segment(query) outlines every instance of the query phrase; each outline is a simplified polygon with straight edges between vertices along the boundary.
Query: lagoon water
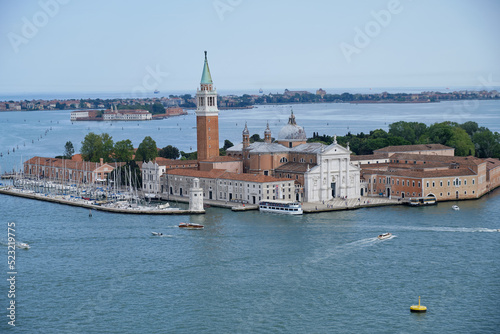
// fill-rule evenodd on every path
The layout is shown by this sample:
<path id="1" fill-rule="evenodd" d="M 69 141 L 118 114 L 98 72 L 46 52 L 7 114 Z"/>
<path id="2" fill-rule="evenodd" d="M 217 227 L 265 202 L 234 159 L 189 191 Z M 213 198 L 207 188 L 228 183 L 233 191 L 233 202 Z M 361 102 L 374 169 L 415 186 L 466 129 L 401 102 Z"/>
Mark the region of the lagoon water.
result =
<path id="1" fill-rule="evenodd" d="M 427 333 L 496 333 L 500 326 L 500 223 L 500 189 L 478 200 L 457 203 L 462 210 L 453 212 L 450 201 L 426 208 L 386 207 L 288 217 L 256 212 L 238 213 L 211 207 L 204 216 L 137 216 L 94 212 L 91 218 L 85 209 L 0 195 L 1 243 L 7 242 L 7 222 L 15 222 L 16 240 L 31 244 L 30 250 L 16 249 L 16 328 L 7 325 L 8 282 L 0 283 L 1 332 L 40 333 Z M 0 144 L 2 171 L 11 169 L 33 155 L 50 156 L 61 154 L 66 140 L 78 144 L 89 131 L 110 133 L 115 141 L 130 138 L 136 147 L 145 135 L 151 135 L 161 147 L 170 144 L 186 151 L 195 146 L 194 115 L 141 123 L 70 123 L 68 111 L 0 113 L 2 132 Z M 345 134 L 349 130 L 355 133 L 376 128 L 387 128 L 389 123 L 400 120 L 424 121 L 428 124 L 446 119 L 459 122 L 471 120 L 500 132 L 499 102 L 479 102 L 479 106 L 463 113 L 446 111 L 464 107 L 459 102 L 422 105 L 293 105 L 297 120 L 309 133 Z M 238 142 L 246 119 L 251 133 L 262 132 L 268 119 L 275 135 L 287 119 L 291 106 L 265 106 L 252 110 L 222 111 L 220 117 L 220 138 Z M 419 294 L 428 310 L 427 314 L 411 314 L 408 307 L 417 303 Z M 176 226 L 186 221 L 205 224 L 205 230 L 185 231 Z M 384 232 L 393 232 L 394 238 L 381 241 L 375 237 Z M 1 262 L 2 277 L 7 278 L 7 254 Z M 5 155 L 6 149 L 19 145 L 14 154 Z M 164 237 L 152 237 L 151 231 L 164 232 Z"/>
<path id="2" fill-rule="evenodd" d="M 282 105 L 274 105 L 258 106 L 254 109 L 232 110 L 221 110 L 219 117 L 220 147 L 226 138 L 235 144 L 241 142 L 242 133 L 246 121 L 251 134 L 257 133 L 262 137 L 268 121 L 274 137 L 277 137 L 280 130 L 287 122 L 292 109 L 298 124 L 303 126 L 308 136 L 312 136 L 312 132 L 331 135 L 344 135 L 350 132 L 356 134 L 381 128 L 388 131 L 389 124 L 399 121 L 423 122 L 429 125 L 437 122 L 450 121 L 461 123 L 473 121 L 494 131 L 500 132 L 500 101 L 460 101 L 419 104 L 348 104 L 342 103 Z M 110 134 L 115 142 L 129 138 L 137 148 L 145 136 L 151 136 L 156 142 L 158 147 L 172 145 L 186 152 L 196 151 L 196 118 L 193 110 L 189 110 L 189 115 L 155 121 L 135 122 L 70 122 L 70 111 L 52 111 L 12 112 L 0 112 L 0 122 L 2 129 L 0 140 L 0 152 L 4 155 L 0 159 L 0 172 L 9 171 L 13 168 L 19 169 L 23 161 L 35 156 L 54 156 L 63 154 L 65 141 L 71 141 L 78 153 L 85 135 L 90 132 L 101 133 L 105 132 Z"/>

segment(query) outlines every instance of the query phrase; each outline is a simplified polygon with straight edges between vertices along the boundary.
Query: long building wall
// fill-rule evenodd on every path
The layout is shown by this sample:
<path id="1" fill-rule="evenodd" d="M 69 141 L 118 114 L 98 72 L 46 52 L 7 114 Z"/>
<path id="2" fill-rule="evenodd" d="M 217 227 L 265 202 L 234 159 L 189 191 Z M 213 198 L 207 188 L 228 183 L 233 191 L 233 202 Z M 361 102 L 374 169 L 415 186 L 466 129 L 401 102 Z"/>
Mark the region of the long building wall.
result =
<path id="1" fill-rule="evenodd" d="M 278 199 L 295 201 L 295 188 L 293 180 L 282 180 L 271 182 L 257 182 L 219 178 L 208 178 L 196 176 L 170 175 L 166 175 L 165 182 L 165 193 L 178 196 L 189 196 L 188 192 L 192 185 L 195 178 L 200 179 L 200 186 L 203 190 L 203 195 L 204 199 L 224 201 L 234 201 L 255 204 L 262 200 L 269 200 Z"/>

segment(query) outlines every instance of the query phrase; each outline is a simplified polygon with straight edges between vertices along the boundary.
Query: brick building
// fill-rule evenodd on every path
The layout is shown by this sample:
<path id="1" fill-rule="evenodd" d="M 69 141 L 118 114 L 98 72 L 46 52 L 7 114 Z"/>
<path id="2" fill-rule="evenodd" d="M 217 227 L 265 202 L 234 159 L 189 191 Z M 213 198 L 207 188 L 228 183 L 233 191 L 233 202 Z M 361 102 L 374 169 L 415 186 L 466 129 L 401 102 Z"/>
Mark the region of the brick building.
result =
<path id="1" fill-rule="evenodd" d="M 362 177 L 364 181 L 364 190 L 368 195 L 403 198 L 434 196 L 439 201 L 447 200 L 468 199 L 478 198 L 500 185 L 500 161 L 496 159 L 481 159 L 473 157 L 459 157 L 443 155 L 435 155 L 396 153 L 391 155 L 389 163 L 374 165 L 362 165 Z"/>

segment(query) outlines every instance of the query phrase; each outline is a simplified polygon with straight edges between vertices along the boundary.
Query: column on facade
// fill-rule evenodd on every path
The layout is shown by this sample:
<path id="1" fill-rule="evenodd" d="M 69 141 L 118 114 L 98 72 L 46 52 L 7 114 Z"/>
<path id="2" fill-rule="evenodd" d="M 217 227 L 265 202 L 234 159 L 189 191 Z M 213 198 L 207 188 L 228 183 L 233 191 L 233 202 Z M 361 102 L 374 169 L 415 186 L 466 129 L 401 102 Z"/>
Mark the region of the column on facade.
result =
<path id="1" fill-rule="evenodd" d="M 339 194 L 336 196 L 340 197 L 344 196 L 342 190 L 343 192 L 342 180 L 343 176 L 342 169 L 342 158 L 340 158 L 338 159 L 339 167 L 339 179 L 337 183 L 338 183 L 338 186 Z"/>
<path id="2" fill-rule="evenodd" d="M 329 159 L 326 160 L 327 166 L 327 178 L 326 193 L 325 200 L 327 200 L 330 198 L 331 190 L 329 191 L 327 190 L 331 189 L 331 183 L 332 178 L 331 173 L 331 165 L 332 161 Z"/>
<path id="3" fill-rule="evenodd" d="M 345 194 L 347 198 L 349 191 L 348 193 L 349 185 L 349 158 L 347 158 L 345 159 L 346 165 L 346 181 L 345 185 L 346 189 L 346 194 Z"/>
<path id="4" fill-rule="evenodd" d="M 322 156 L 320 156 L 320 176 L 319 183 L 320 181 L 319 190 L 319 199 L 320 201 L 324 200 L 324 187 L 323 183 L 324 173 L 324 161 Z"/>

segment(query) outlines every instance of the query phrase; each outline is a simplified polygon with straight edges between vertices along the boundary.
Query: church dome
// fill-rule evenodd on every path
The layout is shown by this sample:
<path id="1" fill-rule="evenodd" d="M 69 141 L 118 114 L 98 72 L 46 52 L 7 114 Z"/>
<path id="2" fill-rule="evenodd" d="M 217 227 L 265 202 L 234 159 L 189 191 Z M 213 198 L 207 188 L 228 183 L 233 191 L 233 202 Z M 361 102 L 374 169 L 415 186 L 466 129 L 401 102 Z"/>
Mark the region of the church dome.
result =
<path id="1" fill-rule="evenodd" d="M 296 124 L 295 117 L 292 110 L 291 115 L 289 119 L 288 124 L 283 127 L 280 131 L 278 136 L 278 140 L 281 141 L 306 141 L 307 137 L 303 127 L 300 126 Z"/>

